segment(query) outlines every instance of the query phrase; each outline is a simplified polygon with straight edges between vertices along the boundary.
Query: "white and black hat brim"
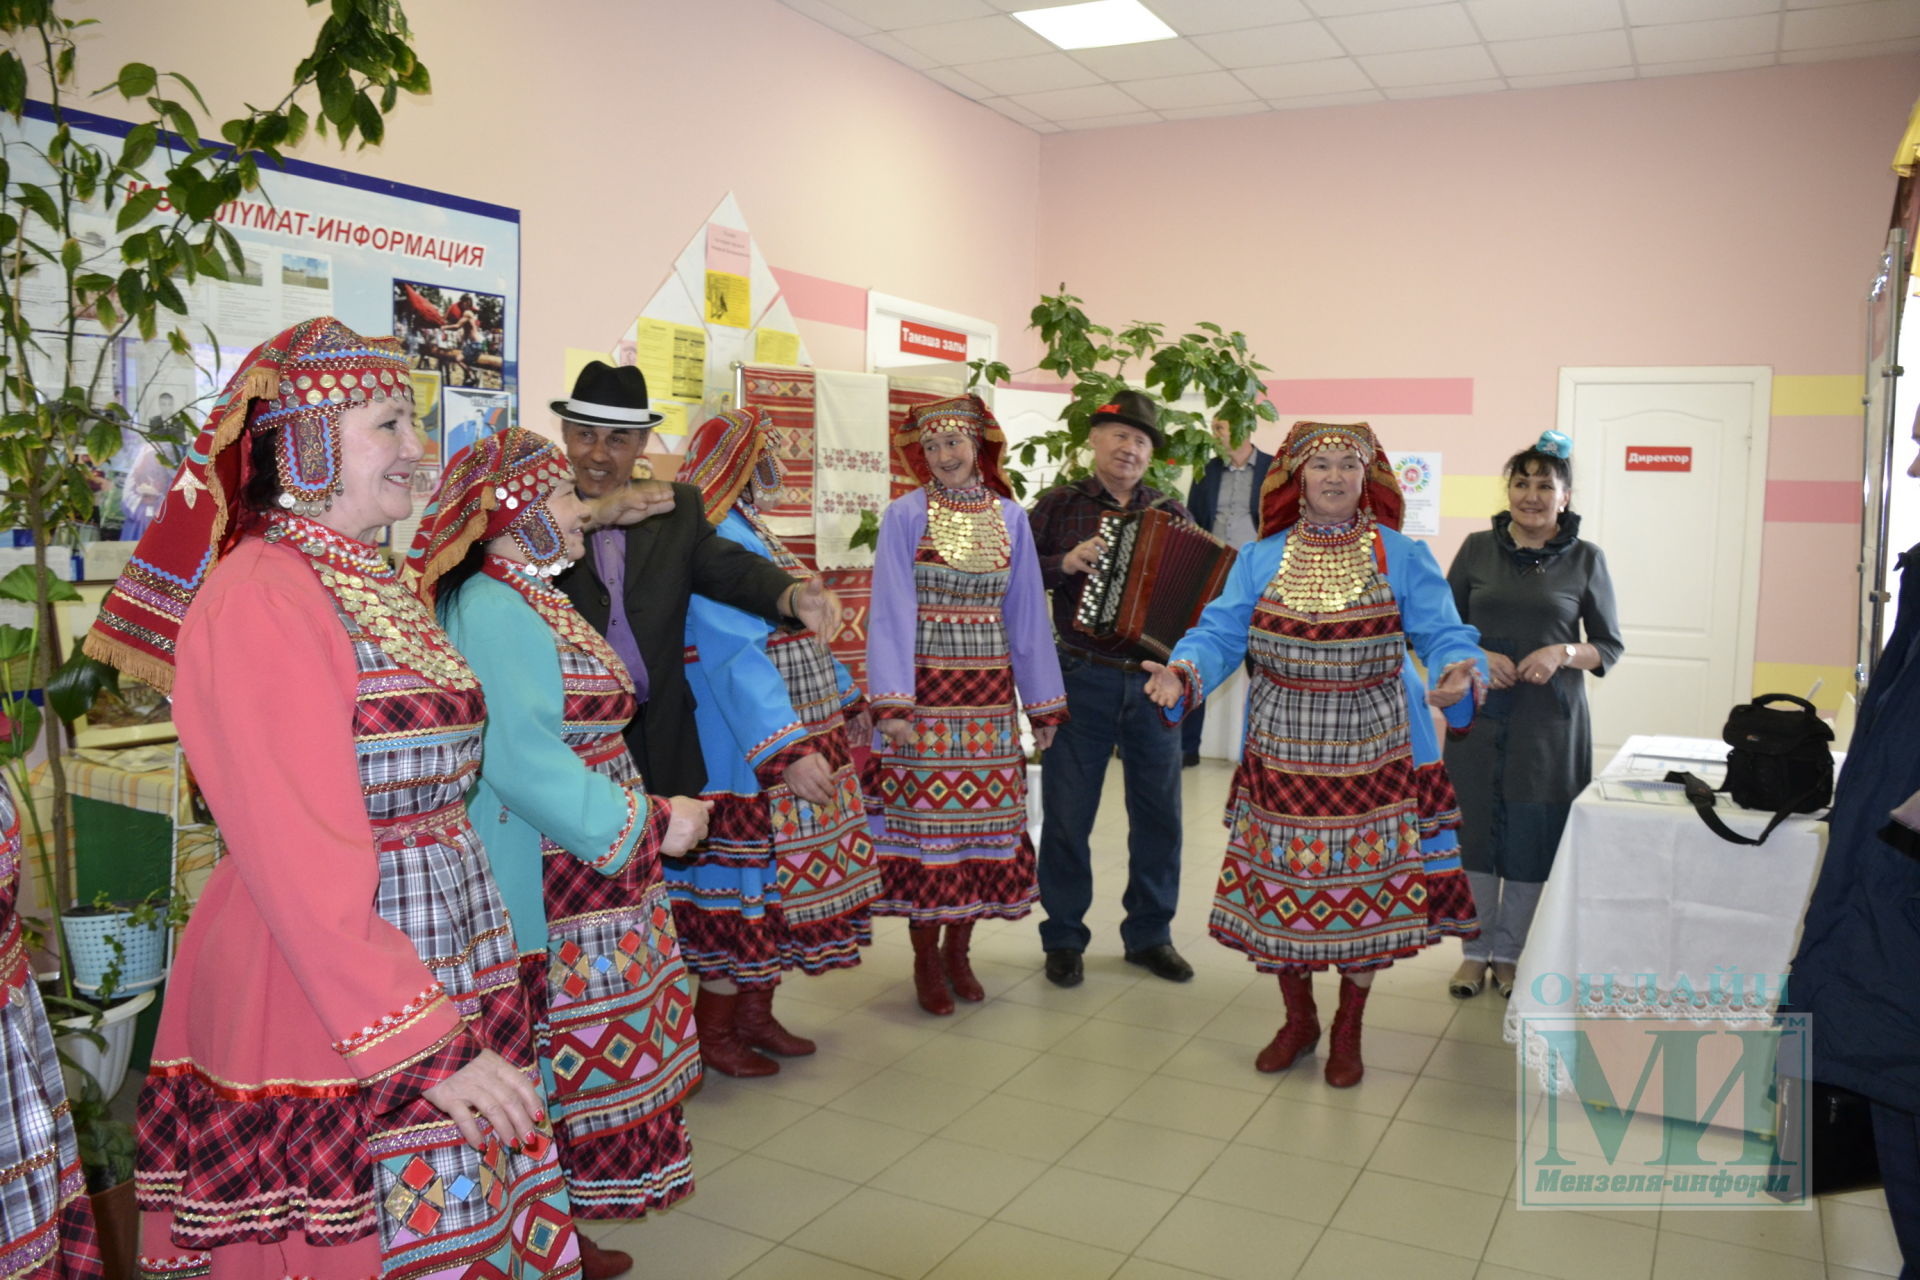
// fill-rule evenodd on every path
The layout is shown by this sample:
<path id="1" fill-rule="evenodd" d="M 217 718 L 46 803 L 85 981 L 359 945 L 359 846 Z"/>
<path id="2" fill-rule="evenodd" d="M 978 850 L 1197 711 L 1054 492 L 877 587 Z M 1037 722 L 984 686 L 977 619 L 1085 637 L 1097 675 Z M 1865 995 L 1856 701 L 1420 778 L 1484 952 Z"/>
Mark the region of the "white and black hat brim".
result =
<path id="1" fill-rule="evenodd" d="M 653 412 L 649 409 L 634 409 L 568 398 L 549 401 L 551 411 L 564 420 L 586 425 L 636 429 L 648 429 L 664 421 L 665 415 Z"/>

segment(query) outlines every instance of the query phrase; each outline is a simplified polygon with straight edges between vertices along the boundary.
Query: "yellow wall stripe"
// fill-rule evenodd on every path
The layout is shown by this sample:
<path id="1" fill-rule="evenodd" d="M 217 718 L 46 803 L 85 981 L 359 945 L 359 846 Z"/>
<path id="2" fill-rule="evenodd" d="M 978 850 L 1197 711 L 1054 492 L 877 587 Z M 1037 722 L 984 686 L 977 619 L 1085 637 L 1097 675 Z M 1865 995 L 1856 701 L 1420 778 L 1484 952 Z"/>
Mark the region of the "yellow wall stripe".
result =
<path id="1" fill-rule="evenodd" d="M 1505 479 L 1499 475 L 1463 475 L 1446 473 L 1442 479 L 1441 513 L 1444 517 L 1461 517 L 1483 520 L 1504 509 L 1506 504 Z"/>
<path id="2" fill-rule="evenodd" d="M 1858 417 L 1862 412 L 1863 374 L 1841 375 L 1776 375 L 1772 381 L 1772 414 L 1776 416 L 1839 416 Z"/>
<path id="3" fill-rule="evenodd" d="M 1753 696 L 1769 693 L 1788 693 L 1804 697 L 1817 680 L 1823 682 L 1811 700 L 1823 711 L 1837 710 L 1843 697 L 1855 691 L 1853 666 L 1833 666 L 1809 664 L 1755 663 L 1753 677 Z"/>

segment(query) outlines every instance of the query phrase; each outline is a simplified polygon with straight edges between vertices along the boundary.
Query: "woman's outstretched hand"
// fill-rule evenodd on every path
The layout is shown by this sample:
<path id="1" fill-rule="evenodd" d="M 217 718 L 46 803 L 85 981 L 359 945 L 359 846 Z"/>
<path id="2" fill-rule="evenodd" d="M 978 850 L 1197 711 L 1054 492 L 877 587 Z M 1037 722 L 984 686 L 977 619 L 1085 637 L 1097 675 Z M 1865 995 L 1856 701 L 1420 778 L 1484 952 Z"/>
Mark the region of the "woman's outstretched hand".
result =
<path id="1" fill-rule="evenodd" d="M 1150 661 L 1142 661 L 1142 668 L 1149 676 L 1145 688 L 1146 696 L 1156 705 L 1166 710 L 1178 706 L 1186 693 L 1183 679 L 1169 667 Z"/>

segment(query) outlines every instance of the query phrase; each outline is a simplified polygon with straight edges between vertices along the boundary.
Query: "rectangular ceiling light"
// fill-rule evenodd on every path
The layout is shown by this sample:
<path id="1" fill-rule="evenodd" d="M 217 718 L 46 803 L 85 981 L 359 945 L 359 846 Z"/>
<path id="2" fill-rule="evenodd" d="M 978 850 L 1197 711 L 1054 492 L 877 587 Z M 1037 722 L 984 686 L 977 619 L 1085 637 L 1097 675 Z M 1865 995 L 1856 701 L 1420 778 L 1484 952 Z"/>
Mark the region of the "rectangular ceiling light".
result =
<path id="1" fill-rule="evenodd" d="M 1092 2 L 1014 12 L 1012 16 L 1058 47 L 1067 50 L 1121 45 L 1175 38 L 1176 32 L 1136 0 L 1092 0 Z"/>

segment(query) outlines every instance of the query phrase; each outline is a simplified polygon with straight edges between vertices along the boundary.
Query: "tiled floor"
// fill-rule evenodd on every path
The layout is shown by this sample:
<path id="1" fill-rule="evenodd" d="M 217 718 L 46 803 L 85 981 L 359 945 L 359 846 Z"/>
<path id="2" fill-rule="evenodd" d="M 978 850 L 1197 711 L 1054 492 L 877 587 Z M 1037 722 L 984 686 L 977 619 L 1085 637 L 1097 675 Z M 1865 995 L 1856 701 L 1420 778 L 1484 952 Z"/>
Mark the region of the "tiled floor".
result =
<path id="1" fill-rule="evenodd" d="M 860 969 L 784 984 L 777 1009 L 793 1029 L 818 1038 L 822 1051 L 761 1082 L 713 1077 L 686 1110 L 695 1145 L 698 1191 L 668 1213 L 594 1234 L 637 1255 L 636 1280 L 872 1280 L 1022 1280 L 1271 1280 L 1336 1278 L 1682 1280 L 1855 1280 L 1898 1273 L 1900 1261 L 1879 1193 L 1837 1198 L 1806 1212 L 1647 1211 L 1622 1214 L 1520 1211 L 1513 1205 L 1515 1076 L 1496 994 L 1456 1003 L 1444 991 L 1459 950 L 1452 944 L 1382 974 L 1368 1009 L 1365 1082 L 1346 1092 L 1325 1087 L 1318 1057 L 1276 1077 L 1255 1073 L 1250 1060 L 1282 1019 L 1277 986 L 1204 935 L 1222 839 L 1217 821 L 1229 768 L 1211 761 L 1184 774 L 1188 850 L 1175 941 L 1199 972 L 1192 983 L 1173 987 L 1121 962 L 1115 929 L 1124 871 L 1124 816 L 1116 767 L 1097 834 L 1095 938 L 1083 987 L 1062 992 L 1043 978 L 1034 920 L 980 926 L 973 951 L 989 1000 L 936 1019 L 916 1007 L 902 922 L 884 921 Z M 1323 1021 L 1334 987 L 1320 982 Z"/>

